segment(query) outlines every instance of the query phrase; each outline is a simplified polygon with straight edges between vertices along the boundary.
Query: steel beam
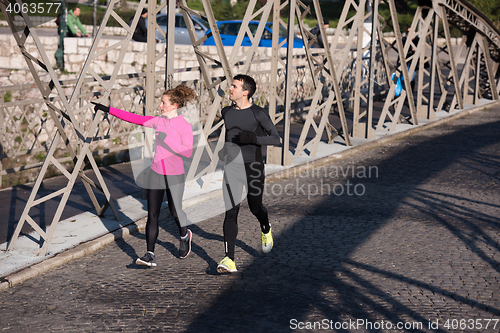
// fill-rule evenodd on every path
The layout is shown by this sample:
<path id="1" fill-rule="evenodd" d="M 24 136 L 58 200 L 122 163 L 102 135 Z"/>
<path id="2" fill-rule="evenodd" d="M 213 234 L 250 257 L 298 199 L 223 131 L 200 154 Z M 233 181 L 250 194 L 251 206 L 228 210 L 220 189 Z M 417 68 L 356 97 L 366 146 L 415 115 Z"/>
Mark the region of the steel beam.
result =
<path id="1" fill-rule="evenodd" d="M 354 105 L 352 134 L 359 137 L 374 138 L 373 112 L 374 108 L 375 82 L 384 86 L 385 95 L 377 96 L 385 99 L 381 115 L 375 129 L 393 130 L 402 120 L 417 125 L 419 117 L 432 118 L 443 106 L 447 98 L 447 84 L 453 84 L 453 98 L 450 111 L 457 105 L 461 108 L 466 97 L 472 92 L 475 102 L 490 95 L 493 100 L 498 99 L 499 89 L 495 76 L 500 58 L 500 33 L 484 15 L 462 0 L 434 0 L 430 9 L 419 6 L 409 34 L 419 34 L 420 40 L 415 46 L 410 38 L 403 44 L 394 0 L 384 0 L 390 11 L 390 20 L 386 23 L 378 14 L 379 0 L 369 0 L 373 10 L 365 13 L 366 0 L 346 0 L 331 46 L 323 50 L 308 49 L 315 37 L 307 30 L 302 20 L 312 11 L 299 0 L 274 0 L 257 9 L 257 0 L 250 0 L 235 45 L 227 55 L 222 42 L 209 0 L 202 0 L 206 17 L 210 25 L 216 46 L 217 56 L 210 55 L 201 47 L 207 36 L 197 39 L 190 15 L 202 15 L 188 7 L 185 0 L 181 0 L 179 6 L 184 16 L 210 101 L 202 135 L 205 140 L 216 131 L 222 130 L 215 148 L 205 145 L 197 147 L 187 178 L 191 180 L 207 175 L 214 171 L 218 161 L 216 152 L 223 143 L 224 131 L 218 115 L 227 98 L 225 92 L 235 71 L 256 75 L 253 67 L 255 54 L 266 23 L 272 10 L 273 31 L 278 31 L 280 26 L 286 26 L 281 16 L 288 16 L 288 45 L 284 55 L 277 34 L 273 34 L 272 57 L 268 92 L 260 102 L 267 107 L 274 122 L 283 124 L 283 149 L 268 149 L 268 163 L 291 164 L 290 126 L 296 95 L 293 59 L 294 20 L 298 20 L 300 33 L 306 46 L 307 74 L 311 76 L 312 92 L 303 95 L 303 102 L 310 103 L 295 151 L 296 156 L 304 152 L 315 155 L 324 131 L 328 134 L 329 143 L 333 142 L 334 133 L 341 135 L 346 145 L 350 145 L 350 134 L 343 105 Z M 148 115 L 154 114 L 159 81 L 166 90 L 174 86 L 173 67 L 175 1 L 169 0 L 161 5 L 144 0 L 140 2 L 130 26 L 112 9 L 118 0 L 111 0 L 70 98 L 66 97 L 35 30 L 28 17 L 23 15 L 27 28 L 21 33 L 16 33 L 9 15 L 4 15 L 8 21 L 21 52 L 25 58 L 57 129 L 52 139 L 52 143 L 9 247 L 13 248 L 24 222 L 28 223 L 40 234 L 43 245 L 38 254 L 44 254 L 77 178 L 82 179 L 98 214 L 103 214 L 109 204 L 118 219 L 118 214 L 90 149 L 101 125 L 102 113 L 98 112 L 89 123 L 82 122 L 79 116 L 85 112 L 93 112 L 90 104 L 80 105 L 82 87 L 89 74 L 103 90 L 98 101 L 107 103 L 143 7 L 148 6 L 149 16 L 144 111 Z M 58 196 L 63 196 L 49 230 L 43 230 L 29 215 L 30 208 Z M 68 180 L 68 185 L 43 198 L 36 197 L 48 166 L 55 166 Z M 98 52 L 97 47 L 109 17 L 114 17 L 126 32 L 126 37 Z M 466 44 L 464 40 L 456 56 L 452 49 L 449 24 L 453 24 L 472 36 L 460 75 L 456 68 Z M 101 77 L 94 66 L 94 60 L 111 51 L 117 52 L 117 63 L 108 80 Z M 168 30 L 163 32 L 167 40 L 164 50 L 157 51 L 155 40 L 156 30 L 161 30 L 156 21 L 156 15 L 164 6 L 168 7 Z M 75 163 L 75 170 L 67 172 L 53 154 L 63 143 Z M 323 40 L 328 41 L 318 0 L 312 1 Z M 38 59 L 26 51 L 25 42 L 31 35 L 41 55 Z M 417 100 L 409 90 L 411 77 L 415 70 L 419 66 Z M 97 184 L 83 174 L 83 164 L 88 159 L 98 179 Z M 105 193 L 107 202 L 101 207 L 95 198 L 92 186 Z M 37 66 L 48 72 L 51 80 L 48 84 L 42 82 L 36 72 Z M 446 45 L 441 48 L 437 43 L 440 20 L 446 37 Z M 395 96 L 395 82 L 399 77 L 403 80 L 405 88 L 399 97 Z M 202 171 L 198 170 L 201 157 L 206 152 L 212 161 Z M 329 120 L 333 109 L 333 115 L 340 117 L 341 129 L 334 129 Z M 391 41 L 381 32 L 389 23 L 396 37 Z M 54 89 L 61 99 L 61 107 L 57 107 L 49 97 Z M 164 79 L 155 69 L 157 61 L 165 61 Z M 250 31 L 248 23 L 260 19 L 255 35 Z M 393 64 L 389 59 L 389 50 L 396 50 L 398 62 Z M 357 38 L 357 58 L 352 62 L 351 49 Z M 210 71 L 218 65 L 224 74 L 216 78 Z M 410 110 L 409 118 L 401 116 L 405 100 Z M 362 45 L 362 32 L 370 35 L 370 45 Z M 246 34 L 251 40 L 251 47 L 244 47 L 240 44 Z M 371 29 L 363 28 L 362 24 L 369 17 L 372 21 Z M 415 56 L 406 58 L 409 47 L 415 47 Z M 437 108 L 433 103 L 439 85 L 440 94 Z M 0 8 L 5 13 L 6 0 L 0 0 Z M 361 58 L 366 51 L 371 53 L 368 61 Z M 447 52 L 443 61 L 439 56 L 440 50 Z M 311 128 L 315 133 L 312 139 L 307 140 Z M 77 139 L 77 148 L 70 143 L 73 137 Z M 357 12 L 354 16 L 347 18 L 350 10 Z M 145 138 L 152 143 L 152 132 Z M 448 67 L 450 72 L 446 79 L 444 72 Z M 424 77 L 429 77 L 429 83 L 424 84 Z M 431 64 L 429 69 L 424 68 L 427 61 Z M 424 113 L 416 112 L 421 109 L 426 109 Z M 282 12 L 288 5 L 288 13 Z"/>

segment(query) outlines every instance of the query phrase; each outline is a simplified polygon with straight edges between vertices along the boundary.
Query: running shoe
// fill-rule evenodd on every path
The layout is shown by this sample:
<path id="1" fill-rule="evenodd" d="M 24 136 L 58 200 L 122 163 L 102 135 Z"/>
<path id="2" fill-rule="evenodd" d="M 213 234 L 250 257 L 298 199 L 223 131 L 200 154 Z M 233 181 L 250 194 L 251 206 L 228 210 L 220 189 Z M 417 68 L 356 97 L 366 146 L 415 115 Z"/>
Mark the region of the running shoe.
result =
<path id="1" fill-rule="evenodd" d="M 185 237 L 184 238 L 180 238 L 179 252 L 179 256 L 181 259 L 186 257 L 190 254 L 191 250 L 191 248 L 192 232 L 188 229 L 187 228 L 187 233 Z"/>
<path id="2" fill-rule="evenodd" d="M 271 228 L 270 228 L 269 232 L 265 234 L 265 233 L 262 232 L 262 250 L 265 254 L 266 253 L 270 252 L 273 246 L 273 241 L 272 232 Z"/>
<path id="3" fill-rule="evenodd" d="M 156 264 L 155 260 L 155 257 L 153 253 L 148 251 L 144 256 L 139 258 L 136 260 L 136 264 L 144 266 L 154 267 L 158 265 Z"/>
<path id="4" fill-rule="evenodd" d="M 233 260 L 226 256 L 218 265 L 217 269 L 218 273 L 228 273 L 237 272 L 236 265 L 235 267 L 235 263 Z"/>

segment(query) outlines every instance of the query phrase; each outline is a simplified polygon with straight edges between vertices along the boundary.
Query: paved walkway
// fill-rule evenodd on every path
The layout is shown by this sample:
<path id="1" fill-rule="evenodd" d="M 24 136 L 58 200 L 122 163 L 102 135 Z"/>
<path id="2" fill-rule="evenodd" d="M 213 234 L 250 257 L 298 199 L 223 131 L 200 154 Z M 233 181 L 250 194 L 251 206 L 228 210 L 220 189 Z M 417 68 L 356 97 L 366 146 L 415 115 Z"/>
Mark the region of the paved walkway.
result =
<path id="1" fill-rule="evenodd" d="M 136 266 L 133 261 L 145 251 L 144 232 L 134 231 L 89 254 L 11 287 L 0 293 L 1 329 L 8 332 L 47 331 L 99 332 L 110 331 L 139 332 L 285 332 L 307 329 L 311 331 L 370 332 L 404 331 L 411 332 L 497 332 L 500 328 L 500 204 L 499 199 L 500 127 L 500 105 L 415 132 L 410 136 L 401 135 L 399 140 L 387 139 L 383 145 L 368 143 L 336 160 L 332 157 L 323 160 L 324 164 L 297 172 L 295 168 L 271 176 L 266 188 L 265 204 L 268 208 L 275 236 L 275 247 L 269 255 L 260 253 L 260 234 L 258 225 L 245 204 L 240 213 L 239 233 L 236 253 L 238 273 L 230 275 L 217 275 L 216 264 L 223 257 L 222 238 L 222 213 L 192 225 L 193 253 L 183 261 L 177 258 L 178 234 L 173 222 L 166 213 L 156 250 L 158 267 L 152 269 Z M 220 198 L 214 197 L 188 207 L 188 214 L 210 211 L 219 205 Z"/>

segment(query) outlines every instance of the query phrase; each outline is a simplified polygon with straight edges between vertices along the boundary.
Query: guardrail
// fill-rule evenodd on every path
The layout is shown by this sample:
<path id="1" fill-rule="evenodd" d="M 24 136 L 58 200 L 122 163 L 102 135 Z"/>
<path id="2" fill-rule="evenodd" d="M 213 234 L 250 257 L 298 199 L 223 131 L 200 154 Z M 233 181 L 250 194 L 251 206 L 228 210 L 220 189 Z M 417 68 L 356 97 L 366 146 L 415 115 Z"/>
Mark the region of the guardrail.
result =
<path id="1" fill-rule="evenodd" d="M 9 175 L 22 182 L 33 181 L 43 163 L 49 147 L 48 143 L 55 135 L 56 127 L 48 112 L 47 105 L 42 97 L 33 99 L 23 99 L 23 93 L 32 90 L 38 91 L 35 83 L 0 87 L 0 131 L 1 135 L 0 154 L 0 185 L 3 177 Z M 102 160 L 103 155 L 126 151 L 130 148 L 128 144 L 128 137 L 136 127 L 111 117 L 106 122 L 102 122 L 91 148 L 93 155 Z M 109 97 L 111 105 L 138 114 L 144 114 L 144 101 L 146 72 L 118 75 L 116 82 L 125 81 L 134 87 L 113 89 Z M 299 112 L 307 112 L 308 107 L 307 103 L 311 98 L 313 88 L 311 79 L 305 66 L 303 54 L 293 57 L 298 64 L 294 67 L 295 87 L 293 91 L 294 104 Z M 200 79 L 181 82 L 197 90 L 199 98 L 195 105 L 198 112 L 196 116 L 203 125 L 208 114 L 206 106 L 210 101 L 205 86 Z M 100 95 L 100 91 L 95 91 L 96 81 L 92 76 L 85 79 L 77 98 L 77 109 L 95 99 Z M 271 82 L 269 72 L 256 72 L 252 74 L 262 83 L 254 97 L 256 103 L 264 106 L 268 105 L 268 100 L 266 83 Z M 72 166 L 72 159 L 65 150 L 65 143 L 61 142 L 58 148 L 60 152 L 56 154 L 57 161 L 62 164 L 66 164 L 69 170 Z M 76 115 L 82 122 L 84 128 L 89 125 L 94 114 L 88 110 L 85 114 L 81 113 Z M 77 79 L 60 80 L 59 83 L 71 93 L 74 89 Z M 69 130 L 67 134 L 70 146 L 78 146 L 79 140 Z M 176 73 L 189 72 L 200 72 L 199 66 L 190 68 L 176 69 Z M 60 96 L 55 95 L 50 98 L 50 102 L 62 108 Z M 163 86 L 158 84 L 156 88 L 156 97 L 161 97 Z M 19 96 L 18 100 L 7 101 L 11 96 Z M 30 171 L 30 175 L 23 177 L 19 173 Z M 219 65 L 211 67 L 214 72 L 220 69 Z M 118 157 L 118 162 L 128 158 L 125 153 L 124 157 Z M 284 87 L 277 93 L 283 97 Z M 7 181 L 6 185 L 13 185 L 12 181 Z M 229 104 L 227 97 L 222 103 Z M 276 74 L 284 75 L 282 69 Z M 156 75 L 161 75 L 165 72 L 158 71 Z M 103 76 L 103 80 L 109 80 L 109 77 Z M 267 60 L 256 60 L 262 62 Z"/>

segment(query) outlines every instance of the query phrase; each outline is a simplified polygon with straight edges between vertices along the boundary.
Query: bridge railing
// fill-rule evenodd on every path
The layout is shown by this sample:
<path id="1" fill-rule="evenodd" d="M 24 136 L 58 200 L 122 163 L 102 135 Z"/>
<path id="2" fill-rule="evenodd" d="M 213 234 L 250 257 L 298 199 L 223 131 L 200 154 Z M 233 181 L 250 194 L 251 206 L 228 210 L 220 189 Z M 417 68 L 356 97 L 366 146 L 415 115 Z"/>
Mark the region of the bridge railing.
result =
<path id="1" fill-rule="evenodd" d="M 218 114 L 227 101 L 225 91 L 236 73 L 248 73 L 258 80 L 260 93 L 255 99 L 258 104 L 268 105 L 271 119 L 283 128 L 282 147 L 268 148 L 268 163 L 290 165 L 294 156 L 305 154 L 314 157 L 326 131 L 330 144 L 339 136 L 343 145 L 351 146 L 351 137 L 373 139 L 377 131 L 393 131 L 400 122 L 418 125 L 419 119 L 434 119 L 438 112 L 464 108 L 464 102 L 479 103 L 481 99 L 498 100 L 498 83 L 497 31 L 478 15 L 465 0 L 440 0 L 420 2 L 408 33 L 401 34 L 395 0 L 346 0 L 331 46 L 316 54 L 310 47 L 318 39 L 304 26 L 304 18 L 314 12 L 319 24 L 320 36 L 327 40 L 319 0 L 314 0 L 308 5 L 299 0 L 273 0 L 257 6 L 257 0 L 250 0 L 233 48 L 224 47 L 209 0 L 201 0 L 215 42 L 216 56 L 201 46 L 209 36 L 197 37 L 191 15 L 202 16 L 190 8 L 185 0 L 166 0 L 159 5 L 154 1 L 141 0 L 130 24 L 120 19 L 114 8 L 119 0 L 110 0 L 101 24 L 104 28 L 111 16 L 117 19 L 125 33 L 124 39 L 102 49 L 99 45 L 104 29 L 98 30 L 80 74 L 68 99 L 63 85 L 59 82 L 28 15 L 21 14 L 41 56 L 37 59 L 26 52 L 22 53 L 28 65 L 42 67 L 52 79 L 50 83 L 36 82 L 55 126 L 46 133 L 54 134 L 43 164 L 9 247 L 13 248 L 24 223 L 29 223 L 41 236 L 43 245 L 37 253 L 45 253 L 76 179 L 82 179 L 99 216 L 110 206 L 117 221 L 119 215 L 98 166 L 93 159 L 94 145 L 119 139 L 128 131 L 124 124 L 102 116 L 101 111 L 96 118 L 89 103 L 93 99 L 130 110 L 142 104 L 146 115 L 154 115 L 162 88 L 170 88 L 179 83 L 172 62 L 165 59 L 174 59 L 174 15 L 177 8 L 181 11 L 187 26 L 200 71 L 199 87 L 205 91 L 201 104 L 208 112 L 200 133 L 207 139 L 222 129 Z M 147 56 L 144 89 L 132 89 L 116 94 L 114 86 L 141 13 L 146 6 L 149 13 L 157 13 L 167 6 L 170 18 L 166 32 L 158 25 L 152 14 L 148 24 Z M 2 112 L 3 118 L 16 124 L 17 136 L 10 137 L 8 151 L 18 154 L 42 144 L 33 139 L 37 123 L 45 121 L 39 114 L 30 119 L 28 106 L 12 106 L 9 112 Z M 198 146 L 193 155 L 193 164 L 188 173 L 188 179 L 209 176 L 218 163 L 217 150 L 223 143 L 220 137 L 214 145 Z M 256 59 L 256 52 L 268 20 L 276 32 L 281 26 L 287 29 L 287 38 L 281 41 L 277 33 L 273 34 L 269 69 L 256 71 L 254 64 L 265 59 Z M 62 197 L 49 230 L 42 230 L 30 216 L 30 209 L 56 196 Z M 48 167 L 58 168 L 68 180 L 67 186 L 49 195 L 35 200 Z M 108 83 L 99 74 L 98 58 L 112 52 L 117 59 Z M 467 37 L 457 53 L 453 48 L 448 24 L 455 24 L 466 31 Z M 305 112 L 299 137 L 290 133 L 291 121 L 299 103 Z M 56 152 L 62 146 L 75 165 L 71 174 L 57 161 Z M 283 48 L 285 42 L 295 40 L 293 24 L 297 20 L 304 48 L 297 52 L 289 43 Z M 166 48 L 157 51 L 154 38 L 158 30 L 167 38 Z M 88 160 L 100 184 L 88 178 L 83 171 L 84 162 Z M 377 10 L 382 1 L 387 7 L 391 17 L 382 19 Z M 92 186 L 105 195 L 106 202 L 101 206 L 95 197 Z M 25 51 L 27 39 L 17 35 L 16 40 L 20 49 Z M 376 96 L 377 84 L 381 85 L 380 80 L 385 81 L 384 96 Z M 205 155 L 209 162 L 200 171 L 195 168 Z M 165 66 L 165 73 L 155 72 L 159 61 Z M 250 28 L 250 23 L 259 21 L 255 34 Z M 243 38 L 251 40 L 251 46 L 242 46 Z M 394 32 L 394 38 L 387 38 L 383 31 Z M 446 45 L 438 45 L 443 32 Z M 152 138 L 152 133 L 145 130 L 145 138 Z M 0 0 L 0 9 L 5 13 L 5 5 Z M 39 77 L 38 73 L 32 70 L 32 76 Z M 86 81 L 88 75 L 96 82 Z M 290 18 L 286 24 L 283 17 Z"/>
<path id="2" fill-rule="evenodd" d="M 0 131 L 1 135 L 0 164 L 0 185 L 3 179 L 8 186 L 20 182 L 33 181 L 43 163 L 57 128 L 50 116 L 46 102 L 42 97 L 38 98 L 24 99 L 25 92 L 37 87 L 33 84 L 5 86 L 0 87 Z M 92 154 L 101 160 L 103 155 L 127 151 L 130 147 L 127 139 L 137 126 L 120 121 L 112 116 L 101 123 L 91 146 Z M 109 98 L 111 106 L 139 114 L 144 114 L 145 88 L 146 73 L 131 73 L 117 76 L 117 89 L 112 89 Z M 311 99 L 313 90 L 312 80 L 305 67 L 303 55 L 297 55 L 293 73 L 295 87 L 292 96 L 297 112 L 296 118 L 300 118 L 299 113 L 307 113 L 307 101 Z M 177 69 L 176 73 L 190 72 L 198 73 L 198 79 L 175 82 L 178 84 L 183 83 L 195 89 L 199 97 L 195 103 L 197 114 L 189 116 L 204 124 L 208 115 L 206 103 L 211 103 L 206 88 L 201 79 L 200 67 Z M 267 71 L 249 73 L 259 81 L 259 88 L 254 97 L 256 103 L 265 107 L 269 105 L 268 92 L 271 74 Z M 100 92 L 95 90 L 96 80 L 91 77 L 85 80 L 77 96 L 77 109 L 100 96 Z M 61 142 L 55 155 L 57 161 L 70 169 L 74 166 L 72 157 L 66 153 L 66 142 Z M 88 129 L 94 114 L 88 110 L 75 113 L 75 117 L 81 122 L 82 129 Z M 60 80 L 61 85 L 71 94 L 77 81 L 76 79 Z M 70 146 L 77 146 L 80 141 L 72 131 L 66 130 Z M 159 99 L 165 87 L 158 81 L 154 96 Z M 60 96 L 55 95 L 50 97 L 50 102 L 62 109 Z M 284 98 L 284 85 L 278 91 L 278 95 Z M 265 66 L 270 64 L 269 60 L 257 60 Z M 284 77 L 284 69 L 280 69 L 276 75 Z M 123 87 L 119 84 L 123 79 L 130 87 Z M 226 97 L 221 103 L 228 105 L 230 101 Z M 212 69 L 214 73 L 221 68 L 215 65 Z M 160 78 L 165 73 L 157 70 L 157 74 Z M 127 156 L 120 154 L 118 161 Z M 106 81 L 110 78 L 105 76 L 101 78 Z"/>

